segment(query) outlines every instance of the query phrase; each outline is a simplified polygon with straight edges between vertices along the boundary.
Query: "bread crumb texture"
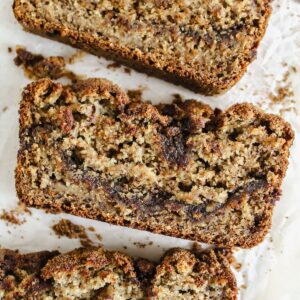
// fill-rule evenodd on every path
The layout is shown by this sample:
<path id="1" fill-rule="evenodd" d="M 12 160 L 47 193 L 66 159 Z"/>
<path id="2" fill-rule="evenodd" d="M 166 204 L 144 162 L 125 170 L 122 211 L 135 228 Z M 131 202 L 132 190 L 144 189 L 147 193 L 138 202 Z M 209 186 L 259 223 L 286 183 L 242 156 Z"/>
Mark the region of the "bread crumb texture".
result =
<path id="1" fill-rule="evenodd" d="M 41 252 L 22 255 L 15 251 L 4 249 L 0 250 L 0 297 L 5 300 L 20 299 L 43 299 L 47 300 L 58 299 L 70 300 L 77 299 L 121 300 L 129 299 L 219 299 L 232 300 L 236 299 L 236 284 L 235 279 L 229 268 L 226 250 L 215 250 L 195 255 L 187 250 L 179 249 L 173 249 L 167 253 L 160 263 L 156 264 L 144 259 L 135 259 L 119 252 L 107 251 L 101 248 L 81 248 L 65 254 L 60 254 L 56 252 Z"/>
<path id="2" fill-rule="evenodd" d="M 83 75 L 78 75 L 66 69 L 66 58 L 59 56 L 55 56 L 45 57 L 39 54 L 32 53 L 24 48 L 20 46 L 16 48 L 16 56 L 14 59 L 16 66 L 22 67 L 26 76 L 30 79 L 36 80 L 42 78 L 58 79 L 63 77 L 68 78 L 71 82 L 75 82 L 81 79 L 83 79 Z M 69 63 L 74 63 L 78 57 L 80 59 L 81 52 L 77 51 L 75 54 L 70 57 L 67 61 Z"/>
<path id="3" fill-rule="evenodd" d="M 289 152 L 293 139 L 293 132 L 288 124 L 278 116 L 267 114 L 250 104 L 237 104 L 222 112 L 218 110 L 213 111 L 209 106 L 193 100 L 155 106 L 137 100 L 131 101 L 125 92 L 107 80 L 99 79 L 89 79 L 67 86 L 44 79 L 27 86 L 23 93 L 20 111 L 20 147 L 16 172 L 16 188 L 20 200 L 30 206 L 43 208 L 52 212 L 63 211 L 80 216 L 183 238 L 229 246 L 251 247 L 262 241 L 270 226 L 273 207 L 281 192 L 281 184 L 287 168 Z"/>
<path id="4" fill-rule="evenodd" d="M 158 0 L 142 1 L 126 0 L 118 1 L 104 0 L 100 1 L 70 0 L 63 1 L 57 0 L 48 1 L 44 0 L 14 0 L 14 13 L 17 19 L 25 29 L 50 38 L 59 40 L 91 52 L 97 55 L 103 55 L 157 76 L 182 84 L 202 93 L 211 94 L 222 92 L 236 83 L 245 71 L 248 64 L 255 58 L 258 45 L 264 34 L 271 11 L 270 0 L 242 0 L 238 1 L 226 0 L 214 0 L 210 1 L 202 0 L 185 1 L 179 0 Z"/>
<path id="5" fill-rule="evenodd" d="M 26 222 L 26 215 L 31 215 L 31 211 L 26 207 L 24 203 L 20 203 L 18 206 L 8 211 L 6 210 L 2 210 L 2 212 L 0 214 L 0 220 L 4 221 L 5 222 L 7 226 L 14 225 L 21 225 Z"/>
<path id="6" fill-rule="evenodd" d="M 80 242 L 82 246 L 86 247 L 91 246 L 93 245 L 93 241 L 90 239 L 84 226 L 75 224 L 73 223 L 69 220 L 65 219 L 61 219 L 60 221 L 52 226 L 52 228 L 55 233 L 58 237 L 66 237 L 72 239 L 80 239 Z M 91 231 L 90 229 L 88 228 Z"/>

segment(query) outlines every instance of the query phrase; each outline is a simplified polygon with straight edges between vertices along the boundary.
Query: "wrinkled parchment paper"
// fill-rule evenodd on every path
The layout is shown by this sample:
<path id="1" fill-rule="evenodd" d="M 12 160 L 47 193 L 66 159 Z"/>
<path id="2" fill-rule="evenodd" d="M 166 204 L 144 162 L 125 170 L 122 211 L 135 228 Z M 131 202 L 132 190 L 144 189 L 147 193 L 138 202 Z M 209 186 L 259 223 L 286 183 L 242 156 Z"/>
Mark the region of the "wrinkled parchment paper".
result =
<path id="1" fill-rule="evenodd" d="M 256 61 L 251 64 L 247 73 L 239 83 L 224 95 L 212 97 L 205 97 L 191 92 L 185 89 L 133 71 L 129 74 L 125 72 L 124 68 L 108 69 L 109 61 L 86 54 L 68 68 L 81 75 L 108 78 L 126 89 L 142 88 L 144 99 L 154 102 L 170 102 L 173 94 L 177 93 L 186 99 L 193 98 L 223 109 L 234 103 L 248 101 L 256 104 L 267 111 L 280 114 L 291 123 L 296 133 L 296 138 L 292 149 L 289 168 L 284 182 L 282 198 L 275 208 L 272 229 L 262 244 L 250 250 L 235 250 L 236 262 L 241 264 L 241 268 L 235 271 L 239 287 L 239 298 L 249 300 L 293 300 L 300 299 L 300 125 L 299 113 L 300 99 L 300 0 L 275 0 L 273 4 L 274 10 L 266 35 L 260 46 Z M 10 210 L 17 206 L 17 201 L 14 184 L 14 171 L 18 146 L 18 106 L 22 89 L 29 81 L 24 75 L 22 70 L 16 67 L 13 62 L 14 53 L 9 53 L 8 47 L 15 49 L 16 44 L 26 46 L 28 50 L 46 55 L 61 55 L 68 58 L 75 53 L 75 49 L 22 31 L 12 14 L 12 0 L 0 0 L 0 209 Z M 166 249 L 176 246 L 191 248 L 192 242 L 125 228 L 63 214 L 59 215 L 52 215 L 33 209 L 32 214 L 19 217 L 27 220 L 23 225 L 7 225 L 4 221 L 0 221 L 0 246 L 25 252 L 49 249 L 70 250 L 79 246 L 79 241 L 66 238 L 57 238 L 50 227 L 63 217 L 85 226 L 93 226 L 104 239 L 100 242 L 95 237 L 95 233 L 89 232 L 90 237 L 96 244 L 100 243 L 110 249 L 118 249 L 130 254 L 157 260 Z M 278 97 L 278 92 L 282 97 Z"/>

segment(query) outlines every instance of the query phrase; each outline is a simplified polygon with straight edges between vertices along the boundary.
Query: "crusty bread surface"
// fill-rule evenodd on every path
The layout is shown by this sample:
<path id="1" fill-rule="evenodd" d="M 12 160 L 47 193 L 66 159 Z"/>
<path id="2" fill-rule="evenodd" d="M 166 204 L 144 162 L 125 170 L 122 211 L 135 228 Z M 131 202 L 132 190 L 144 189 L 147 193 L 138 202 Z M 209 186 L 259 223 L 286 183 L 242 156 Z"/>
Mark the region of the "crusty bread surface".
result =
<path id="1" fill-rule="evenodd" d="M 49 1 L 43 0 L 15 0 L 13 8 L 15 16 L 26 30 L 79 47 L 94 54 L 114 59 L 140 70 L 179 84 L 205 94 L 214 94 L 222 92 L 235 84 L 242 76 L 250 62 L 255 58 L 258 45 L 264 34 L 271 11 L 270 0 L 261 0 L 223 1 L 219 0 L 175 1 L 135 1 L 131 0 L 121 1 L 100 1 L 70 0 L 66 1 L 56 0 Z"/>
<path id="2" fill-rule="evenodd" d="M 231 255 L 230 251 L 223 249 L 210 250 L 205 252 L 196 254 L 184 249 L 171 249 L 159 263 L 154 263 L 144 259 L 134 258 L 117 251 L 107 251 L 100 247 L 92 248 L 82 248 L 63 254 L 56 252 L 41 252 L 25 254 L 20 254 L 16 251 L 5 249 L 0 249 L 0 298 L 4 300 L 24 299 L 29 300 L 52 300 L 57 299 L 68 300 L 91 299 L 112 300 L 173 299 L 236 300 L 236 282 L 229 265 Z"/>

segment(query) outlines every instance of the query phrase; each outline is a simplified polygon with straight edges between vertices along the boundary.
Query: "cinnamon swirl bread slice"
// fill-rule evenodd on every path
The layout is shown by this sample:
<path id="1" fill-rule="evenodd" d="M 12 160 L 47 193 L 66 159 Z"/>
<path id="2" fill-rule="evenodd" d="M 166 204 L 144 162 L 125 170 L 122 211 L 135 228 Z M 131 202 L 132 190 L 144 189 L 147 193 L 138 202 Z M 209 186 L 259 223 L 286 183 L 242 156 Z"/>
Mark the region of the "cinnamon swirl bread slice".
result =
<path id="1" fill-rule="evenodd" d="M 80 216 L 168 235 L 226 246 L 251 247 L 261 242 L 270 228 L 273 208 L 281 193 L 281 184 L 287 168 L 289 152 L 293 139 L 293 132 L 288 123 L 278 116 L 267 114 L 250 104 L 237 104 L 222 112 L 194 100 L 154 106 L 148 103 L 131 101 L 121 89 L 108 81 L 100 79 L 90 79 L 66 86 L 44 79 L 31 84 L 24 90 L 20 111 L 20 147 L 16 172 L 16 185 L 18 197 L 27 205 L 55 212 L 65 212 Z"/>

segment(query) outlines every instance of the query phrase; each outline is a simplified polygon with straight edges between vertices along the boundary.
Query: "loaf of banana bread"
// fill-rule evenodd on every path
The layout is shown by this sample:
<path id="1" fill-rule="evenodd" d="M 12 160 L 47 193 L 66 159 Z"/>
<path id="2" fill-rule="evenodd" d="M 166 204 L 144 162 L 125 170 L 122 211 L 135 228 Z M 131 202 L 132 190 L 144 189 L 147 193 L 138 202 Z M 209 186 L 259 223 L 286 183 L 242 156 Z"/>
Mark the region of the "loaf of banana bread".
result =
<path id="1" fill-rule="evenodd" d="M 26 205 L 54 212 L 62 211 L 76 215 L 163 234 L 226 246 L 251 247 L 261 242 L 270 227 L 273 207 L 281 192 L 281 184 L 287 168 L 289 152 L 293 139 L 293 132 L 288 124 L 278 116 L 267 114 L 250 104 L 237 104 L 223 112 L 193 100 L 155 106 L 136 100 L 130 100 L 124 91 L 110 82 L 102 79 L 88 79 L 66 87 L 49 79 L 42 79 L 27 86 L 23 93 L 20 111 L 20 145 L 16 173 L 16 187 L 19 198 Z"/>
<path id="2" fill-rule="evenodd" d="M 181 84 L 198 92 L 209 94 L 219 93 L 229 88 L 237 82 L 245 71 L 248 64 L 255 58 L 258 45 L 264 34 L 271 11 L 270 0 L 251 0 L 229 1 L 218 0 L 206 1 L 186 1 L 178 0 L 174 1 L 160 0 L 141 1 L 125 0 L 120 1 L 50 0 L 14 0 L 14 15 L 26 30 L 54 39 L 62 41 L 95 54 L 112 58 L 135 68 L 173 82 Z"/>
<path id="3" fill-rule="evenodd" d="M 0 298 L 4 300 L 27 299 L 35 300 L 74 299 L 132 300 L 137 299 L 189 299 L 232 300 L 236 299 L 236 281 L 229 267 L 227 254 L 223 255 L 225 250 L 213 250 L 195 255 L 191 251 L 180 249 L 172 249 L 158 265 L 144 259 L 135 259 L 119 252 L 106 251 L 101 248 L 81 248 L 65 254 L 60 254 L 56 252 L 41 252 L 22 255 L 15 251 L 4 249 L 0 250 Z"/>

